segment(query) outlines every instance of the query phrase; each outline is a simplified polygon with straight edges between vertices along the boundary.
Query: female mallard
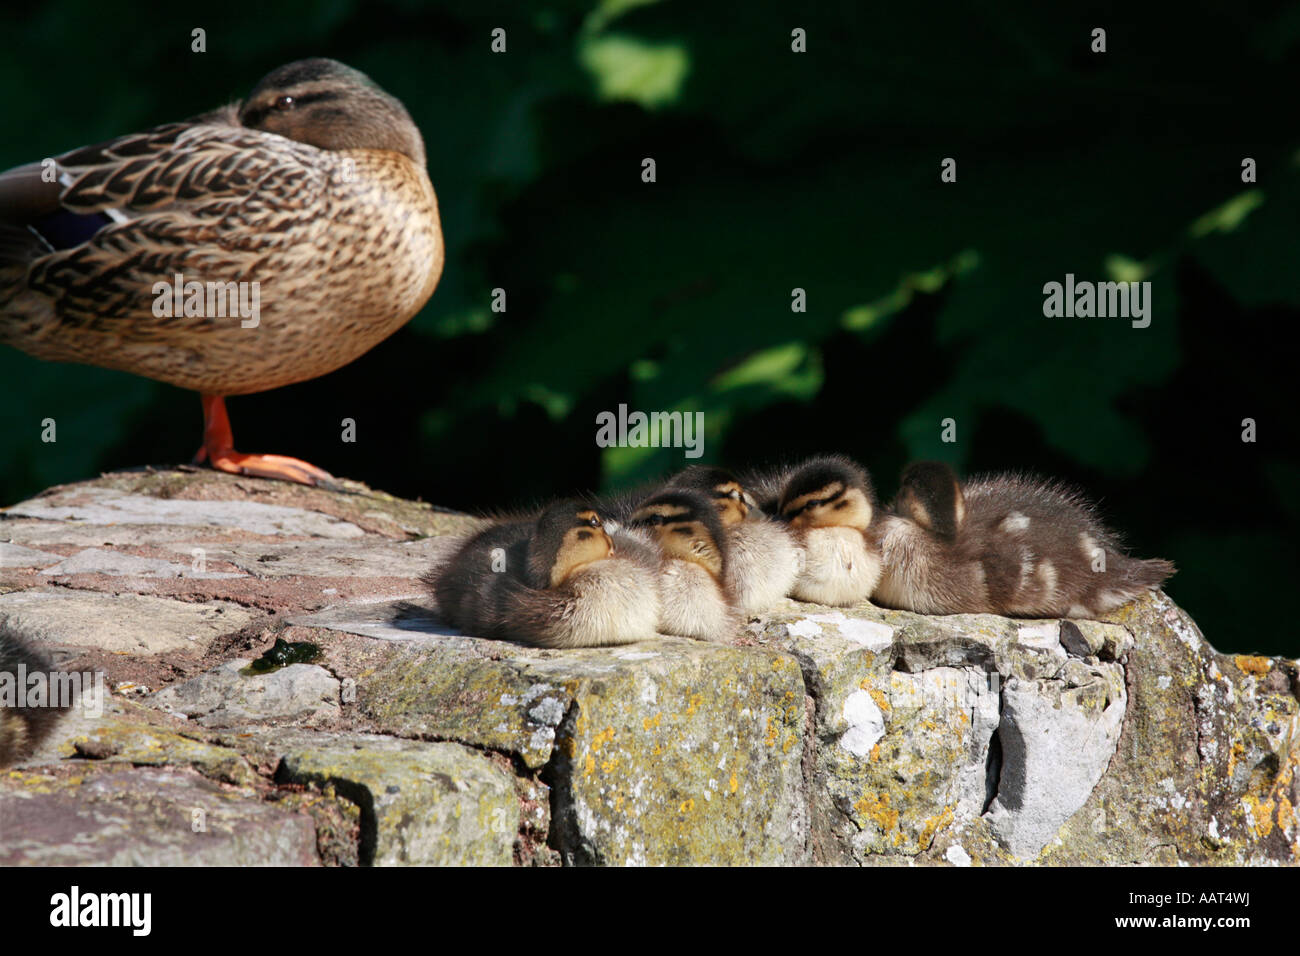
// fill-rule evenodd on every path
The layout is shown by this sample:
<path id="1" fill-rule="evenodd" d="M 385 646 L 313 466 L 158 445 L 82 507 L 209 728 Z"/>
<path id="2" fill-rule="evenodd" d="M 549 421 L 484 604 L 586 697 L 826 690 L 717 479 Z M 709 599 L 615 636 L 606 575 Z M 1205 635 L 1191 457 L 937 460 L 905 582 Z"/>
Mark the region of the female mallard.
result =
<path id="1" fill-rule="evenodd" d="M 405 324 L 429 299 L 442 271 L 444 252 L 435 194 L 426 172 L 423 139 L 403 105 L 358 71 L 328 59 L 305 59 L 266 75 L 243 103 L 0 173 L 0 340 L 41 359 L 79 362 L 124 370 L 201 393 L 205 420 L 204 443 L 197 457 L 224 471 L 314 483 L 330 480 L 328 473 L 297 459 L 235 452 L 223 397 L 253 393 L 321 376 L 354 360 Z"/>

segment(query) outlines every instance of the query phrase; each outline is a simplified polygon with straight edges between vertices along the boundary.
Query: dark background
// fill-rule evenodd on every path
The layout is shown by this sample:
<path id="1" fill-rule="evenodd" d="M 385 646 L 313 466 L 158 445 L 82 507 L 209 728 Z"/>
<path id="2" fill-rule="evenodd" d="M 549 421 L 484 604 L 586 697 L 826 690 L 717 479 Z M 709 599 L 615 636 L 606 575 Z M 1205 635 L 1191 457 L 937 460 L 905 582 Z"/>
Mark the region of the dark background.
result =
<path id="1" fill-rule="evenodd" d="M 387 491 L 469 510 L 495 509 L 585 487 L 617 488 L 683 465 L 681 450 L 597 449 L 595 414 L 618 407 L 705 412 L 705 459 L 739 466 L 828 450 L 848 452 L 870 467 L 886 500 L 909 457 L 941 457 L 965 473 L 1024 468 L 1085 487 L 1140 556 L 1172 558 L 1181 569 L 1168 588 L 1220 649 L 1296 654 L 1300 646 L 1277 602 L 1295 586 L 1300 502 L 1293 345 L 1300 311 L 1296 105 L 1300 63 L 1300 5 L 1200 2 L 1143 10 L 1126 3 L 931 5 L 820 2 L 808 13 L 787 2 L 291 3 L 130 10 L 86 0 L 0 13 L 0 78 L 6 91 L 0 169 L 237 100 L 275 65 L 322 54 L 364 70 L 407 105 L 425 137 L 448 245 L 447 270 L 431 302 L 408 327 L 352 365 L 323 379 L 229 402 L 238 449 L 295 455 Z M 106 469 L 187 461 L 200 442 L 200 408 L 194 395 L 118 372 L 40 363 L 9 348 L 0 352 L 0 502 Z M 1153 323 L 1136 330 L 1124 319 L 1044 318 L 1042 286 L 1069 273 L 1093 281 L 1139 276 L 1152 282 Z M 490 30 L 507 29 L 508 53 L 490 53 Z M 942 158 L 958 160 L 958 182 L 940 183 Z M 1090 53 L 1092 28 L 1107 29 L 1107 53 Z M 40 443 L 43 418 L 58 421 L 58 443 Z M 790 52 L 792 28 L 807 30 L 808 53 Z M 958 442 L 940 442 L 940 420 L 956 419 Z M 1258 161 L 1258 183 L 1241 182 L 1242 158 Z M 193 28 L 207 30 L 207 53 L 189 52 Z M 790 312 L 792 288 L 807 290 L 807 313 Z M 507 313 L 489 310 L 492 288 L 507 290 Z M 656 159 L 658 182 L 641 183 L 642 158 Z M 357 443 L 341 443 L 341 419 L 356 419 Z M 1258 442 L 1241 442 L 1242 419 L 1258 422 Z"/>

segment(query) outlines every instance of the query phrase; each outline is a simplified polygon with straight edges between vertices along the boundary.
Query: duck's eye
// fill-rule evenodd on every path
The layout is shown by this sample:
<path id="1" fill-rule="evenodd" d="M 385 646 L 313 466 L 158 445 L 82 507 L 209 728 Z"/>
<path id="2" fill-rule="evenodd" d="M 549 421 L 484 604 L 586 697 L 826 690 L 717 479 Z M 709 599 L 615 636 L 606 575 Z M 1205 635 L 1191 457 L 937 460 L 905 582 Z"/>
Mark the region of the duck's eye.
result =
<path id="1" fill-rule="evenodd" d="M 296 104 L 295 98 L 290 95 L 282 95 L 275 100 L 274 107 L 280 110 L 288 110 L 294 108 Z"/>

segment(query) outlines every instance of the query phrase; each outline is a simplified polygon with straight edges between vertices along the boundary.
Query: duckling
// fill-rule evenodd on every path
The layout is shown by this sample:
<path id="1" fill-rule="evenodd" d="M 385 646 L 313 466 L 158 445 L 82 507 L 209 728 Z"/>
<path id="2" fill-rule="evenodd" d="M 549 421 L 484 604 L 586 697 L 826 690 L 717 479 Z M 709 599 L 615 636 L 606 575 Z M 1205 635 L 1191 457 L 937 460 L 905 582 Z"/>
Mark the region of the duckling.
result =
<path id="1" fill-rule="evenodd" d="M 930 614 L 989 613 L 1022 617 L 1094 618 L 1158 587 L 1176 570 L 1169 560 L 1138 560 L 1122 553 L 1118 537 L 1101 523 L 1092 504 L 1083 496 L 1054 483 L 1017 475 L 997 475 L 960 482 L 950 467 L 938 462 L 917 462 L 904 469 L 898 496 L 874 529 L 884 556 L 884 569 L 875 599 L 888 606 Z"/>
<path id="2" fill-rule="evenodd" d="M 43 360 L 78 362 L 123 370 L 200 393 L 204 415 L 204 442 L 195 458 L 223 471 L 316 484 L 332 484 L 329 473 L 296 458 L 235 452 L 224 399 L 316 378 L 351 362 L 406 324 L 430 298 L 442 272 L 444 248 L 436 197 L 429 179 L 422 136 L 402 103 L 360 72 L 328 58 L 293 62 L 266 75 L 242 103 L 56 156 L 51 178 L 40 162 L 0 173 L 0 340 Z"/>
<path id="3" fill-rule="evenodd" d="M 619 557 L 598 513 L 578 501 L 559 501 L 546 508 L 535 521 L 509 521 L 496 524 L 468 540 L 442 569 L 425 576 L 445 617 L 465 633 L 518 640 L 546 648 L 575 648 L 629 643 L 653 637 L 659 613 L 655 573 L 647 563 Z"/>
<path id="4" fill-rule="evenodd" d="M 758 500 L 766 503 L 766 509 L 788 525 L 804 553 L 804 562 L 790 595 L 800 600 L 843 607 L 869 599 L 879 578 L 881 566 L 879 550 L 867 533 L 876 511 L 876 495 L 867 470 L 843 455 L 816 457 L 796 467 L 751 478 Z"/>
<path id="5" fill-rule="evenodd" d="M 654 543 L 660 552 L 658 586 L 660 606 L 659 629 L 665 633 L 705 640 L 724 641 L 732 636 L 739 624 L 728 584 L 728 542 L 720 517 L 711 502 L 699 493 L 682 489 L 666 489 L 650 497 L 631 515 L 628 526 L 620 534 Z"/>
<path id="6" fill-rule="evenodd" d="M 8 625 L 0 621 L 0 769 L 29 756 L 51 732 L 60 717 L 70 706 L 69 701 L 60 701 L 54 706 L 18 706 L 16 697 L 20 681 L 24 681 L 27 675 L 38 673 L 51 674 L 52 667 L 49 661 L 23 641 Z"/>
<path id="7" fill-rule="evenodd" d="M 692 490 L 711 498 L 717 509 L 727 542 L 727 560 L 726 583 L 738 610 L 748 615 L 760 614 L 791 593 L 804 559 L 788 527 L 768 517 L 741 483 L 730 471 L 719 467 L 698 465 L 689 467 L 669 480 L 669 487 Z"/>

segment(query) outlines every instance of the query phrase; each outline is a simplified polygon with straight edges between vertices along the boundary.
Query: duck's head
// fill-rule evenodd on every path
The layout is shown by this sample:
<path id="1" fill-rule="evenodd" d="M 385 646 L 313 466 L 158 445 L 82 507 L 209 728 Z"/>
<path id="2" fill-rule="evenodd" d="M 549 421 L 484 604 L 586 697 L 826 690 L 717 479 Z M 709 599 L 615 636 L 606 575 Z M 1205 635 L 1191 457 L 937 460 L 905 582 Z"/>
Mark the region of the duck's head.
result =
<path id="1" fill-rule="evenodd" d="M 238 115 L 240 124 L 328 150 L 367 149 L 390 150 L 407 156 L 423 168 L 425 164 L 424 144 L 418 129 L 401 102 L 381 89 L 365 74 L 329 58 L 315 58 L 296 61 L 276 69 L 264 76 L 240 107 Z"/>
<path id="2" fill-rule="evenodd" d="M 663 553 L 668 557 L 691 562 L 700 565 L 716 578 L 721 579 L 726 559 L 725 543 L 722 521 L 712 502 L 700 493 L 683 489 L 669 489 L 653 496 L 643 503 L 631 517 L 630 525 L 648 530 L 655 536 Z"/>
<path id="3" fill-rule="evenodd" d="M 548 506 L 539 517 L 529 549 L 527 571 L 530 585 L 539 589 L 558 586 L 583 567 L 613 556 L 615 552 L 613 542 L 603 525 L 600 515 L 590 506 L 566 499 Z"/>
<path id="4" fill-rule="evenodd" d="M 778 515 L 794 528 L 845 527 L 866 531 L 874 515 L 875 493 L 867 472 L 850 459 L 839 456 L 828 456 L 811 460 L 796 470 L 787 481 L 778 502 Z"/>
<path id="5" fill-rule="evenodd" d="M 910 464 L 903 471 L 898 494 L 893 505 L 893 510 L 945 540 L 951 540 L 955 538 L 965 518 L 965 503 L 958 478 L 949 465 L 940 462 L 924 461 Z"/>
<path id="6" fill-rule="evenodd" d="M 754 504 L 742 485 L 731 472 L 721 467 L 702 465 L 696 465 L 684 469 L 669 482 L 669 487 L 693 491 L 711 499 L 717 510 L 723 527 L 730 527 L 745 520 Z"/>

